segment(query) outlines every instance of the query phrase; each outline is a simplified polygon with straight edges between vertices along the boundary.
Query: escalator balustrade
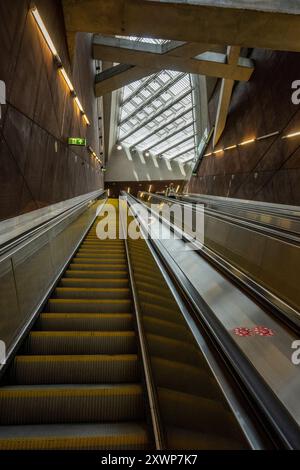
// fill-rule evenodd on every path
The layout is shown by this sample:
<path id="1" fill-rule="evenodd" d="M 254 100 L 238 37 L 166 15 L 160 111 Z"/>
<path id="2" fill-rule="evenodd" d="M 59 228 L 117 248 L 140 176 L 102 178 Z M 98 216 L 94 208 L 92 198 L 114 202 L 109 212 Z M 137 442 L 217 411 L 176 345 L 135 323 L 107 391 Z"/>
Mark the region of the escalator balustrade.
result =
<path id="1" fill-rule="evenodd" d="M 152 448 L 152 444 L 146 417 L 146 401 L 141 379 L 137 342 L 134 326 L 133 310 L 124 242 L 123 240 L 99 240 L 96 233 L 97 224 L 103 215 L 104 211 L 89 231 L 30 333 L 5 374 L 0 391 L 0 449 L 10 450 L 27 449 L 138 449 Z M 117 201 L 108 201 L 116 205 Z"/>

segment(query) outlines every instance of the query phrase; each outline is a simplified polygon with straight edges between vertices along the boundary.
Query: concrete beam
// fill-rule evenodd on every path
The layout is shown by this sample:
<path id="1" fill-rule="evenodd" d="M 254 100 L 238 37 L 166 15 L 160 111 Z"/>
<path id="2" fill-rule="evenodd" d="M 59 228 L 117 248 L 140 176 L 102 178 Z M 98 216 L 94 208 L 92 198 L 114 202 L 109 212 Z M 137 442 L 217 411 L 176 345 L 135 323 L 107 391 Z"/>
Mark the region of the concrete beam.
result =
<path id="1" fill-rule="evenodd" d="M 81 31 L 109 35 L 129 36 L 134 35 L 191 42 L 210 43 L 225 45 L 230 44 L 239 46 L 250 47 L 268 48 L 278 50 L 300 51 L 300 16 L 279 11 L 264 11 L 257 9 L 252 9 L 240 3 L 238 8 L 224 7 L 224 3 L 216 2 L 195 3 L 189 2 L 180 3 L 176 1 L 161 2 L 150 0 L 63 0 L 63 5 L 67 32 L 76 32 Z"/>
<path id="2" fill-rule="evenodd" d="M 213 138 L 213 146 L 215 147 L 219 140 L 224 130 L 226 123 L 229 108 L 231 99 L 232 91 L 234 84 L 234 80 L 230 79 L 223 79 L 221 85 L 218 105 L 215 126 Z M 240 53 L 240 47 L 232 46 L 228 47 L 227 56 L 227 60 L 230 65 L 234 66 L 238 62 Z"/>
<path id="3" fill-rule="evenodd" d="M 147 69 L 151 67 L 151 69 L 160 70 L 164 69 L 197 74 L 222 78 L 228 78 L 240 81 L 248 81 L 253 71 L 253 66 L 249 60 L 246 64 L 244 60 L 242 65 L 238 64 L 232 65 L 225 63 L 226 59 L 226 55 L 213 53 L 206 54 L 207 60 L 202 60 L 197 58 L 193 59 L 176 57 L 171 54 L 162 54 L 146 53 L 138 51 L 93 44 L 93 55 L 95 59 L 134 65 Z"/>
<path id="4" fill-rule="evenodd" d="M 162 67 L 152 68 L 152 62 L 149 67 L 149 68 L 129 65 L 125 63 L 112 67 L 112 68 L 101 73 L 96 76 L 95 93 L 97 97 L 103 96 L 104 94 L 120 88 L 146 76 L 156 73 L 164 68 Z M 204 50 L 206 51 L 208 47 L 214 47 L 210 45 L 206 46 L 196 43 L 179 43 L 172 42 L 172 47 L 169 47 L 163 55 L 165 57 L 172 53 L 175 58 L 182 57 L 186 55 L 191 56 L 198 54 Z M 103 38 L 95 37 L 96 44 L 102 42 Z M 135 44 L 133 41 L 124 40 L 126 41 Z M 104 60 L 104 57 L 103 57 L 98 60 Z"/>
<path id="5" fill-rule="evenodd" d="M 93 43 L 99 45 L 121 48 L 138 51 L 146 53 L 150 53 L 163 54 L 179 47 L 186 43 L 179 41 L 173 41 L 165 43 L 157 44 L 152 43 L 148 42 L 140 42 L 133 40 L 125 38 L 121 38 L 109 36 L 98 35 L 94 35 Z"/>
<path id="6" fill-rule="evenodd" d="M 100 97 L 106 94 L 118 89 L 144 77 L 151 74 L 157 72 L 154 70 L 146 69 L 129 65 L 125 65 L 119 65 L 112 67 L 109 71 L 110 73 L 105 74 L 102 72 L 96 76 L 95 89 L 95 93 L 96 97 Z"/>

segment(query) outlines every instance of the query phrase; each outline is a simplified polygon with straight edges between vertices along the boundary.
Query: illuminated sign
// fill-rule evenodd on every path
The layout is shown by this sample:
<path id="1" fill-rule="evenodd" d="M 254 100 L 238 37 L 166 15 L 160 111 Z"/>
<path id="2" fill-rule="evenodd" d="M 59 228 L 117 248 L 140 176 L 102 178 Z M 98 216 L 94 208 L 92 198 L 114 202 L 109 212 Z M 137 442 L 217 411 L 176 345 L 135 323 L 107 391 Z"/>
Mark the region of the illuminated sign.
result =
<path id="1" fill-rule="evenodd" d="M 86 146 L 87 142 L 86 139 L 82 138 L 75 137 L 69 137 L 68 140 L 68 144 L 71 145 L 82 146 Z"/>

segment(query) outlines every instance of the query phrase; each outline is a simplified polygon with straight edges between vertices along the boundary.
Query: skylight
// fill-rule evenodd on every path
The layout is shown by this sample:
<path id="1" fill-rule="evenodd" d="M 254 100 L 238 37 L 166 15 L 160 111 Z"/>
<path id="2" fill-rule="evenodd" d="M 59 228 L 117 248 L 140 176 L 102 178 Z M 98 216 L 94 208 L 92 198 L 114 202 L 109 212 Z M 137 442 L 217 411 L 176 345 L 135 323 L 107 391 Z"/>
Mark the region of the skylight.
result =
<path id="1" fill-rule="evenodd" d="M 192 93 L 191 75 L 175 71 L 163 70 L 123 87 L 120 109 L 118 132 L 118 141 L 129 148 L 133 148 L 141 152 L 149 151 L 153 156 L 161 156 L 166 159 L 182 162 L 192 159 L 196 154 L 194 123 L 194 107 Z M 155 39 L 133 37 L 129 39 L 160 44 L 167 42 Z"/>

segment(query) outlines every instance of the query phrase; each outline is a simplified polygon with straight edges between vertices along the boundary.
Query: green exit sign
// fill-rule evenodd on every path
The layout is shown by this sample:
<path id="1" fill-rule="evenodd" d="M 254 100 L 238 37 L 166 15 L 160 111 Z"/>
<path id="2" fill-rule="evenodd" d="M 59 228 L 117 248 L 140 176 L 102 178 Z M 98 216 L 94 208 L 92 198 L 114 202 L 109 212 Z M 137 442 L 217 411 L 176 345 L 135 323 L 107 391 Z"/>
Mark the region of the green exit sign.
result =
<path id="1" fill-rule="evenodd" d="M 86 139 L 82 138 L 77 138 L 69 137 L 68 140 L 68 144 L 71 145 L 82 146 L 86 146 L 87 142 L 86 143 Z"/>

